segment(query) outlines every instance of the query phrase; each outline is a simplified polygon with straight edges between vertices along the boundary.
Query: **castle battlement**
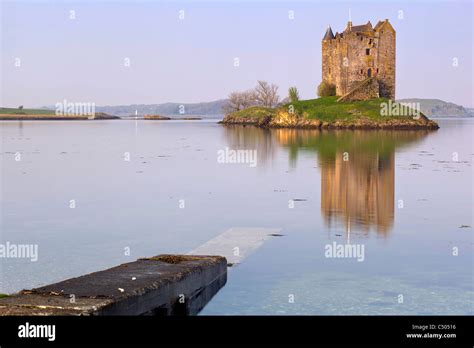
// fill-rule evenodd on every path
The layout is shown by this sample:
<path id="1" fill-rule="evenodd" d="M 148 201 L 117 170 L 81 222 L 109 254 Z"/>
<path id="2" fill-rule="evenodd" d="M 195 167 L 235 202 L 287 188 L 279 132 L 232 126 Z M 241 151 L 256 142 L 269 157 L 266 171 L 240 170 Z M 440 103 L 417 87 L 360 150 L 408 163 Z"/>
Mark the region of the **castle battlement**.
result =
<path id="1" fill-rule="evenodd" d="M 343 32 L 334 34 L 329 25 L 322 41 L 322 75 L 323 81 L 336 85 L 336 95 L 342 96 L 354 89 L 361 82 L 372 76 L 378 84 L 378 95 L 368 95 L 365 99 L 380 97 L 395 99 L 395 67 L 396 45 L 396 32 L 387 19 L 380 21 L 373 27 L 369 20 L 366 24 L 353 26 L 350 20 Z"/>

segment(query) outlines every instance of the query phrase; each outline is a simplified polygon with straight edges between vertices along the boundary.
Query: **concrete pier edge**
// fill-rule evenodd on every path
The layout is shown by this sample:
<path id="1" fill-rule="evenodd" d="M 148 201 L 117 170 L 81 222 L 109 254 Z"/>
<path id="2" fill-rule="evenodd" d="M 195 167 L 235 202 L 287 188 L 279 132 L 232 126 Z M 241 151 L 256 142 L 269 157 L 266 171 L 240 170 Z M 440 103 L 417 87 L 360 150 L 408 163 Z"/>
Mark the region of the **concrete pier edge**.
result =
<path id="1" fill-rule="evenodd" d="M 225 284 L 227 280 L 227 261 L 225 257 L 219 256 L 191 255 L 160 255 L 141 259 L 111 268 L 30 290 L 23 290 L 18 293 L 0 299 L 0 316 L 11 315 L 31 316 L 60 315 L 196 315 Z"/>

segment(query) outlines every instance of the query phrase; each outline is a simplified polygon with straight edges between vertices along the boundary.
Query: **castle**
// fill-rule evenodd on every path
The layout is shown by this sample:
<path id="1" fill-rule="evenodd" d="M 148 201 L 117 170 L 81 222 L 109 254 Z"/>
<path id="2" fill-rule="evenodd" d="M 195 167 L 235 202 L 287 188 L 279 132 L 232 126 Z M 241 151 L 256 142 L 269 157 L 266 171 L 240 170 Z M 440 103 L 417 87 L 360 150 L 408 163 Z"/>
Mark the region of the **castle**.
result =
<path id="1" fill-rule="evenodd" d="M 334 35 L 329 25 L 322 41 L 322 80 L 336 87 L 336 95 L 340 96 L 339 100 L 363 100 L 380 97 L 384 97 L 395 100 L 395 68 L 396 32 L 386 18 L 384 21 L 379 21 L 373 28 L 370 21 L 363 25 L 353 26 L 351 21 L 348 22 L 344 32 Z"/>

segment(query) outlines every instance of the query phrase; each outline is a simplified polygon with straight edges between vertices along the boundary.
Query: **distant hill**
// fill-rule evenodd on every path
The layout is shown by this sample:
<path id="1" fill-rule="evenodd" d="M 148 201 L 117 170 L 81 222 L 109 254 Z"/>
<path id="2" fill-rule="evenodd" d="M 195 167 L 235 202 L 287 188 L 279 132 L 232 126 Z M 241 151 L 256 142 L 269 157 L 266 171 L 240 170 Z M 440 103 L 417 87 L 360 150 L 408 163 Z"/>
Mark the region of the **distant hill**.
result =
<path id="1" fill-rule="evenodd" d="M 135 115 L 136 110 L 140 116 L 147 115 L 177 116 L 197 116 L 220 117 L 224 117 L 223 106 L 228 102 L 228 98 L 214 101 L 197 103 L 173 103 L 151 104 L 137 104 L 114 106 L 96 106 L 96 112 L 102 112 L 110 115 L 123 116 Z M 474 117 L 474 109 L 466 108 L 460 105 L 436 99 L 429 99 L 409 98 L 397 100 L 398 102 L 407 103 L 420 103 L 421 110 L 427 117 Z M 41 113 L 46 113 L 51 112 L 44 108 L 54 109 L 54 105 L 42 108 Z M 17 113 L 23 110 L 11 109 L 7 111 Z M 185 111 L 180 114 L 180 109 Z M 4 107 L 4 111 L 8 110 Z"/>
<path id="2" fill-rule="evenodd" d="M 124 116 L 135 115 L 136 110 L 139 115 L 152 115 L 175 116 L 193 115 L 206 116 L 223 116 L 222 107 L 227 103 L 227 99 L 217 100 L 218 101 L 195 103 L 174 103 L 152 104 L 138 104 L 114 106 L 96 106 L 96 111 L 119 116 Z"/>
<path id="3" fill-rule="evenodd" d="M 474 116 L 471 109 L 466 108 L 462 106 L 453 103 L 447 102 L 437 99 L 420 99 L 414 98 L 412 99 L 401 99 L 396 101 L 403 103 L 419 103 L 421 111 L 424 114 L 428 117 L 470 117 Z"/>
<path id="4" fill-rule="evenodd" d="M 217 116 L 222 117 L 224 113 L 221 108 L 227 103 L 228 99 L 222 99 L 217 101 L 197 103 L 174 103 L 152 104 L 138 104 L 115 106 L 102 106 L 96 107 L 96 111 L 119 116 L 125 116 L 134 115 L 137 109 L 138 115 L 155 114 L 166 116 L 182 116 L 186 115 L 205 116 Z M 400 99 L 399 102 L 408 103 L 420 103 L 421 110 L 427 117 L 467 117 L 474 116 L 472 110 L 456 104 L 436 99 L 424 99 L 414 98 L 412 99 Z M 180 108 L 184 109 L 184 113 L 180 113 Z"/>

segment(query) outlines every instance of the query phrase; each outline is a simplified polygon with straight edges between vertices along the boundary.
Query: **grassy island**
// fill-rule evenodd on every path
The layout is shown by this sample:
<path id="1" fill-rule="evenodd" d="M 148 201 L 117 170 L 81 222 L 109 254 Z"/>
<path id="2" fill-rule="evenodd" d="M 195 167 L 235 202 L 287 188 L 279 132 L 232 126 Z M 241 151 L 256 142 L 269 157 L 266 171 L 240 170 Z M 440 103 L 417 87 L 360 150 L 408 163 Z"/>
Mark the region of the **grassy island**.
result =
<path id="1" fill-rule="evenodd" d="M 253 106 L 240 110 L 228 113 L 223 120 L 222 124 L 233 124 L 254 125 L 263 127 L 312 128 L 323 128 L 394 129 L 414 129 L 418 128 L 431 129 L 439 128 L 436 122 L 430 120 L 420 112 L 403 105 L 381 98 L 359 101 L 344 102 L 338 101 L 336 95 L 308 100 L 299 100 L 272 108 L 259 106 Z"/>

